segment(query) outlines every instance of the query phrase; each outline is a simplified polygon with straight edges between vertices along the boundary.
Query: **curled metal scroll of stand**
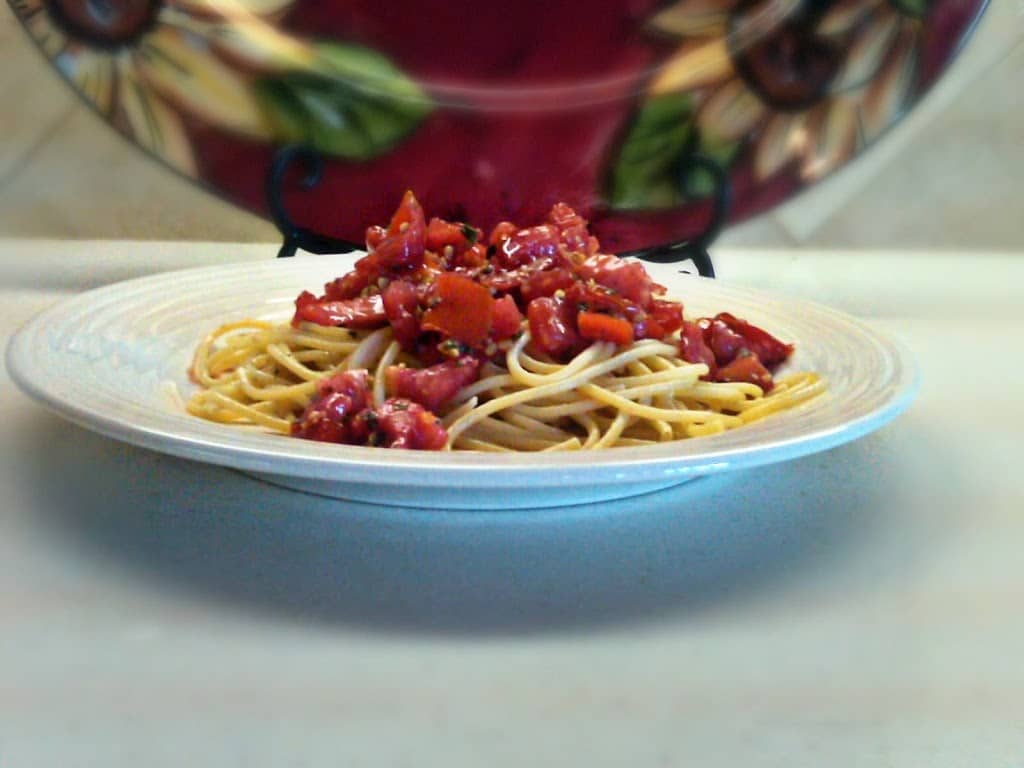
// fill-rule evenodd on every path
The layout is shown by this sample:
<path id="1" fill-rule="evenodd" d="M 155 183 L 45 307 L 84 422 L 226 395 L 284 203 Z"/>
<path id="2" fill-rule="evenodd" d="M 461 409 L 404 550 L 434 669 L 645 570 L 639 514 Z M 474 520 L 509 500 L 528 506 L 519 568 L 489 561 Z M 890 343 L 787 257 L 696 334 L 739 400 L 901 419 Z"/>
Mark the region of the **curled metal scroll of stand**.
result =
<path id="1" fill-rule="evenodd" d="M 300 226 L 293 221 L 283 202 L 283 194 L 286 174 L 293 165 L 301 163 L 305 171 L 299 182 L 301 189 L 311 189 L 319 183 L 323 170 L 323 157 L 313 149 L 300 145 L 289 145 L 279 150 L 275 156 L 267 177 L 265 193 L 271 215 L 284 240 L 276 256 L 282 258 L 294 256 L 299 249 L 317 254 L 346 253 L 357 250 L 361 247 L 346 240 L 329 237 Z M 687 180 L 695 178 L 694 171 L 701 171 L 711 176 L 714 183 L 710 216 L 705 228 L 697 235 L 687 240 L 667 245 L 627 252 L 618 255 L 661 263 L 692 262 L 700 275 L 713 278 L 716 274 L 707 248 L 717 237 L 725 222 L 731 198 L 731 191 L 727 173 L 714 161 L 696 153 L 689 157 L 681 170 L 681 183 L 686 186 Z"/>

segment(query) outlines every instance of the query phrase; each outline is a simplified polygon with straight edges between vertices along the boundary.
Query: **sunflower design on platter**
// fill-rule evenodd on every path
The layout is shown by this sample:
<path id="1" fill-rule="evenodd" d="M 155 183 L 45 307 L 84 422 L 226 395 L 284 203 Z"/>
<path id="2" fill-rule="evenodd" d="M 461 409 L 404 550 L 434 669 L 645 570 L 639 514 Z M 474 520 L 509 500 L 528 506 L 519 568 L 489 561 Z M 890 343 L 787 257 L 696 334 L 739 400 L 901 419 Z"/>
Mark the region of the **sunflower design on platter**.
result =
<path id="1" fill-rule="evenodd" d="M 350 160 L 366 160 L 384 153 L 409 134 L 432 108 L 424 92 L 385 57 L 368 48 L 337 41 L 306 40 L 282 33 L 277 23 L 290 9 L 295 0 L 10 0 L 11 6 L 41 50 L 87 102 L 129 139 L 177 170 L 191 177 L 200 176 L 188 124 L 211 126 L 244 140 L 280 143 L 301 142 L 329 155 Z"/>
<path id="2" fill-rule="evenodd" d="M 649 20 L 650 35 L 675 44 L 675 48 L 650 77 L 608 176 L 608 200 L 619 210 L 652 210 L 673 207 L 710 192 L 708 179 L 685 178 L 685 158 L 697 151 L 727 169 L 743 149 L 747 148 L 755 180 L 762 183 L 785 169 L 798 175 L 803 184 L 815 182 L 848 161 L 856 152 L 897 121 L 915 93 L 921 35 L 930 0 L 680 0 L 665 7 Z"/>

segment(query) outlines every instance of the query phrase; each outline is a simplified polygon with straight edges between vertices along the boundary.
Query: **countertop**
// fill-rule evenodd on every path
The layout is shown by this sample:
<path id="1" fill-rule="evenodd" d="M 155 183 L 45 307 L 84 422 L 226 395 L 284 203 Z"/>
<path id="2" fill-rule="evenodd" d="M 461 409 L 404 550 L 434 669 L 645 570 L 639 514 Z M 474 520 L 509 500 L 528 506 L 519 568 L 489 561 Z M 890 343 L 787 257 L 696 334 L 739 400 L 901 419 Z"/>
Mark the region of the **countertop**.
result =
<path id="1" fill-rule="evenodd" d="M 825 303 L 863 318 L 910 345 L 922 370 L 921 394 L 901 418 L 861 440 L 822 454 L 618 502 L 549 510 L 483 513 L 398 509 L 328 500 L 278 489 L 236 473 L 131 448 L 65 423 L 28 399 L 0 372 L 0 751 L 1 768 L 159 766 L 711 766 L 1007 768 L 1024 765 L 1024 446 L 1024 357 L 1024 254 L 826 253 L 727 250 L 714 253 L 721 279 Z M 201 264 L 273 257 L 273 245 L 18 241 L 0 241 L 0 343 L 36 312 L 72 293 L 136 275 Z"/>

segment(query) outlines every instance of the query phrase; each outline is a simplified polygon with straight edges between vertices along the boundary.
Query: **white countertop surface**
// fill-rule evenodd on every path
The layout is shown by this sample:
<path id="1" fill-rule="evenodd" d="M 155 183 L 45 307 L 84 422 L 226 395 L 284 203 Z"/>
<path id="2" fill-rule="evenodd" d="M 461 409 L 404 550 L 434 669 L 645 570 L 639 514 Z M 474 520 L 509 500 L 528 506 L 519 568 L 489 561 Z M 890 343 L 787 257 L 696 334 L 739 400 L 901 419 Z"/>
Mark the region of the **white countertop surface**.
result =
<path id="1" fill-rule="evenodd" d="M 401 510 L 326 500 L 277 489 L 234 473 L 128 447 L 62 422 L 25 397 L 0 373 L 0 767 L 285 766 L 711 766 L 1009 768 L 1024 765 L 1024 413 L 1024 254 L 811 254 L 732 251 L 715 253 L 721 279 L 832 304 L 905 340 L 923 371 L 921 394 L 903 417 L 864 439 L 821 455 L 621 502 L 550 511 L 475 514 Z M 273 257 L 273 245 L 0 241 L 0 343 L 40 309 L 88 287 L 169 268 Z"/>

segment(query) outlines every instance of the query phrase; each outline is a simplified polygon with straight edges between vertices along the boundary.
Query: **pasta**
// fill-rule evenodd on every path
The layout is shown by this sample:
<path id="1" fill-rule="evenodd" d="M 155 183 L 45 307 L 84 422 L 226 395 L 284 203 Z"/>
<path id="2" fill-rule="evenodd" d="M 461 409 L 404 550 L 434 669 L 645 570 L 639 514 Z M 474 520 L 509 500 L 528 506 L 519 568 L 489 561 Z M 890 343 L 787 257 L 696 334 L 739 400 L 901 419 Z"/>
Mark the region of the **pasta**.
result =
<path id="1" fill-rule="evenodd" d="M 580 220 L 562 205 L 549 218 L 553 232 L 499 226 L 486 249 L 473 229 L 435 219 L 416 233 L 418 203 L 408 194 L 389 229 L 368 233 L 368 255 L 356 269 L 328 285 L 322 298 L 303 293 L 291 321 L 248 320 L 226 324 L 210 333 L 196 349 L 191 373 L 199 388 L 186 404 L 188 412 L 203 419 L 321 440 L 396 447 L 497 452 L 583 450 L 642 445 L 711 435 L 744 425 L 819 396 L 826 384 L 812 371 L 773 377 L 769 370 L 788 357 L 793 348 L 729 314 L 689 322 L 678 303 L 658 298 L 662 293 L 639 264 L 600 254 L 593 238 L 581 240 Z M 540 236 L 557 237 L 559 256 L 538 269 L 538 258 L 503 263 L 496 253 L 521 252 Z M 425 243 L 417 259 L 382 269 L 378 257 L 422 237 Z M 449 224 L 442 234 L 451 242 L 437 243 L 442 224 Z"/>

